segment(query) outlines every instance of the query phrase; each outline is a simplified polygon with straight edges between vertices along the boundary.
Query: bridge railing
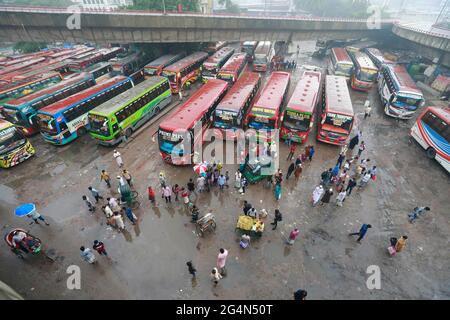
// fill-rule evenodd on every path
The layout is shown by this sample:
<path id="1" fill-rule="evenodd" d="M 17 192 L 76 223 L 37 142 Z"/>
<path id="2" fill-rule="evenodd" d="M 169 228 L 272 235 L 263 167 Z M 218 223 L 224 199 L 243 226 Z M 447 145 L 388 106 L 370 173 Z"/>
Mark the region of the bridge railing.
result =
<path id="1" fill-rule="evenodd" d="M 204 17 L 229 18 L 263 19 L 274 20 L 298 20 L 324 22 L 340 22 L 363 23 L 367 22 L 367 19 L 358 19 L 327 17 L 320 17 L 300 15 L 254 15 L 240 14 L 222 13 L 204 14 L 196 12 L 182 11 L 183 12 L 173 11 L 166 11 L 138 10 L 118 9 L 96 8 L 84 8 L 80 6 L 79 8 L 81 13 L 86 14 L 132 15 L 165 15 L 169 16 L 174 15 L 181 16 Z M 0 6 L 0 11 L 11 12 L 49 13 L 64 13 L 71 14 L 72 12 L 68 8 L 70 7 L 56 7 L 34 6 Z M 393 24 L 398 20 L 390 19 L 383 19 L 380 23 L 389 24 Z"/>
<path id="2" fill-rule="evenodd" d="M 449 34 L 433 32 L 433 31 L 424 30 L 416 27 L 410 26 L 404 24 L 398 23 L 400 22 L 395 22 L 394 25 L 395 26 L 399 28 L 404 29 L 410 30 L 415 32 L 423 34 L 437 37 L 450 39 L 450 35 Z"/>

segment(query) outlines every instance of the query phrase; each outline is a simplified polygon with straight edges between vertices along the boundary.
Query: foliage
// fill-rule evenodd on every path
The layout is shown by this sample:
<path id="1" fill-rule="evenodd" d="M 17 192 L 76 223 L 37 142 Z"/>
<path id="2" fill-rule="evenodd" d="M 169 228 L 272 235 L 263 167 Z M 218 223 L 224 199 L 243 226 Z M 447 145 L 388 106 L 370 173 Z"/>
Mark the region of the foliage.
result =
<path id="1" fill-rule="evenodd" d="M 199 0 L 139 0 L 134 0 L 134 4 L 126 7 L 128 9 L 137 10 L 164 11 L 164 3 L 165 5 L 165 11 L 178 11 L 178 5 L 181 4 L 182 6 L 182 10 L 185 11 L 197 12 L 200 10 L 199 4 Z"/>
<path id="2" fill-rule="evenodd" d="M 225 4 L 226 9 L 225 10 L 226 12 L 231 13 L 240 13 L 240 9 L 239 6 L 232 2 L 232 0 L 218 0 L 219 4 L 221 5 Z"/>
<path id="3" fill-rule="evenodd" d="M 18 51 L 21 53 L 29 53 L 36 52 L 47 47 L 47 44 L 43 43 L 33 42 L 19 42 L 15 44 L 13 49 L 16 51 Z"/>

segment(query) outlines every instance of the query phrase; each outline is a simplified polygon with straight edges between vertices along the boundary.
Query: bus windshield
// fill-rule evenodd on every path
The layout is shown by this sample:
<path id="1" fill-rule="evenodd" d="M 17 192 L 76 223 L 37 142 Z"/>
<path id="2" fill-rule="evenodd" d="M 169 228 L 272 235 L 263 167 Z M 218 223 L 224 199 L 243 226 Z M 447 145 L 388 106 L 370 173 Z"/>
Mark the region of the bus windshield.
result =
<path id="1" fill-rule="evenodd" d="M 276 120 L 265 117 L 257 116 L 252 115 L 248 124 L 249 127 L 254 129 L 257 130 L 263 129 L 270 130 L 275 128 L 275 121 Z"/>
<path id="2" fill-rule="evenodd" d="M 352 66 L 351 64 L 337 63 L 335 67 L 335 71 L 338 72 L 345 74 L 350 75 L 352 70 Z"/>
<path id="3" fill-rule="evenodd" d="M 179 157 L 180 155 L 181 157 L 184 153 L 184 143 L 182 143 L 184 139 L 183 135 L 174 133 L 172 132 L 165 131 L 160 129 L 158 133 L 158 137 L 160 149 L 165 152 L 168 153 L 172 153 L 175 146 L 179 144 L 180 150 L 178 150 Z"/>
<path id="4" fill-rule="evenodd" d="M 286 128 L 291 129 L 303 131 L 308 131 L 310 124 L 311 118 L 311 114 L 298 112 L 287 110 L 283 120 L 283 124 Z"/>
<path id="5" fill-rule="evenodd" d="M 365 70 L 361 69 L 357 74 L 357 76 L 358 80 L 363 81 L 369 82 L 373 82 L 375 79 L 377 72 L 373 70 Z"/>
<path id="6" fill-rule="evenodd" d="M 5 154 L 26 143 L 26 139 L 20 132 L 16 127 L 13 126 L 0 131 L 0 154 Z"/>
<path id="7" fill-rule="evenodd" d="M 411 108 L 409 109 L 415 110 L 419 107 L 422 101 L 422 99 L 418 97 L 418 98 L 409 97 L 397 96 L 394 102 L 394 105 L 402 107 L 407 106 Z"/>
<path id="8" fill-rule="evenodd" d="M 175 81 L 175 75 L 177 75 L 173 72 L 169 71 L 163 71 L 162 74 L 163 76 L 167 77 L 170 82 L 174 83 Z"/>
<path id="9" fill-rule="evenodd" d="M 220 110 L 216 110 L 215 115 L 215 121 L 214 126 L 220 128 L 229 129 L 237 126 L 237 113 L 232 111 Z"/>
<path id="10" fill-rule="evenodd" d="M 107 118 L 103 116 L 92 114 L 88 114 L 89 122 L 91 131 L 103 136 L 109 136 L 110 132 Z"/>
<path id="11" fill-rule="evenodd" d="M 326 119 L 325 120 L 325 124 L 331 125 L 337 127 L 339 127 L 345 130 L 349 131 L 351 127 L 353 119 L 353 117 L 334 113 L 327 113 Z"/>
<path id="12" fill-rule="evenodd" d="M 41 131 L 42 131 L 46 132 L 50 134 L 57 134 L 58 132 L 56 124 L 55 119 L 49 115 L 45 114 L 38 114 L 37 117 L 38 121 L 38 125 Z"/>
<path id="13" fill-rule="evenodd" d="M 255 58 L 254 63 L 257 64 L 265 64 L 267 63 L 267 59 L 268 59 L 266 55 L 257 54 L 256 56 L 255 54 Z"/>

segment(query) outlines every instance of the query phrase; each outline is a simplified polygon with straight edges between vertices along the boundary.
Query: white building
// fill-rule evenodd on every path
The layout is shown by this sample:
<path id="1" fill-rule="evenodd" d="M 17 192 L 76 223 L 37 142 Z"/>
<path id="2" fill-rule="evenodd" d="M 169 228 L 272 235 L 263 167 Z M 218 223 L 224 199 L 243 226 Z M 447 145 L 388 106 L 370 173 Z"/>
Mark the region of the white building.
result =
<path id="1" fill-rule="evenodd" d="M 122 6 L 132 5 L 133 4 L 133 0 L 70 0 L 73 2 L 88 10 L 115 10 Z"/>

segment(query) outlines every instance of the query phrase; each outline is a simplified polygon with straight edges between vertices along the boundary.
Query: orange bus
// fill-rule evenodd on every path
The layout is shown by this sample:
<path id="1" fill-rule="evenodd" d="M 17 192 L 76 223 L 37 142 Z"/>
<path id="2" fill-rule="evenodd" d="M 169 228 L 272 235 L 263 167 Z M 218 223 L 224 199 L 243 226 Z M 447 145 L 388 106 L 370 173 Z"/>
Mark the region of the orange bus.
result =
<path id="1" fill-rule="evenodd" d="M 245 124 L 249 128 L 257 130 L 271 130 L 280 128 L 281 110 L 285 102 L 288 90 L 290 79 L 290 74 L 286 72 L 281 72 L 277 71 L 272 73 L 267 80 L 265 85 L 260 94 L 251 108 L 246 118 Z M 258 133 L 257 137 L 261 137 L 261 133 Z"/>
<path id="2" fill-rule="evenodd" d="M 342 76 L 337 76 L 327 75 L 322 94 L 321 115 L 318 127 L 317 139 L 320 141 L 336 145 L 344 145 L 352 129 L 354 118 L 354 112 L 347 84 L 346 78 Z"/>
<path id="3" fill-rule="evenodd" d="M 261 78 L 258 73 L 250 72 L 245 72 L 236 82 L 227 93 L 226 95 L 218 105 L 214 113 L 214 126 L 216 130 L 220 130 L 223 138 L 233 140 L 237 139 L 236 131 L 241 128 L 247 112 L 256 96 L 261 84 Z"/>
<path id="4" fill-rule="evenodd" d="M 273 47 L 272 42 L 268 41 L 260 41 L 257 46 L 254 52 L 254 59 L 253 63 L 254 71 L 262 72 L 266 72 L 268 68 L 268 66 L 271 62 L 275 54 L 275 51 Z"/>
<path id="5" fill-rule="evenodd" d="M 171 88 L 173 94 L 175 94 L 182 90 L 183 86 L 195 82 L 199 78 L 203 62 L 208 58 L 208 54 L 204 52 L 195 52 L 190 55 L 185 57 L 178 61 L 168 66 L 163 69 L 162 75 L 168 78 Z"/>
<path id="6" fill-rule="evenodd" d="M 282 123 L 280 131 L 280 138 L 285 139 L 287 138 L 289 133 L 292 133 L 291 140 L 299 143 L 303 143 L 308 140 L 308 136 L 314 124 L 314 121 L 316 106 L 320 97 L 321 81 L 322 76 L 320 72 L 312 71 L 305 71 L 302 75 L 287 105 L 282 118 Z"/>
<path id="7" fill-rule="evenodd" d="M 239 78 L 247 66 L 247 53 L 237 53 L 232 56 L 218 72 L 217 74 L 217 78 L 233 83 Z"/>
<path id="8" fill-rule="evenodd" d="M 168 163 L 176 165 L 184 165 L 191 164 L 193 160 L 197 162 L 194 158 L 194 146 L 203 143 L 203 133 L 211 125 L 213 113 L 217 105 L 226 92 L 228 85 L 226 81 L 215 79 L 211 79 L 191 96 L 178 108 L 160 123 L 158 131 L 158 139 L 160 154 L 163 160 Z M 190 144 L 187 148 L 191 149 L 186 151 L 186 147 L 182 140 L 188 135 Z M 202 129 L 197 131 L 193 128 L 199 123 Z M 174 153 L 179 156 L 175 159 L 171 157 Z"/>

